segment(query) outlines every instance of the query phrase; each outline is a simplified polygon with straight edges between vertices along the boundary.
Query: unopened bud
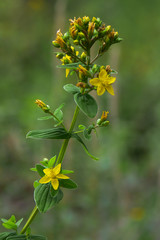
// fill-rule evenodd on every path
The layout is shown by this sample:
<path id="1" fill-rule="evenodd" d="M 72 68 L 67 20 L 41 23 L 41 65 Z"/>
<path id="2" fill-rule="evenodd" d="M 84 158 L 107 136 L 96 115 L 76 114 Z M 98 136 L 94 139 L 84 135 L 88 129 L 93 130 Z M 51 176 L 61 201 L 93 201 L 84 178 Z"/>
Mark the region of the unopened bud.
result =
<path id="1" fill-rule="evenodd" d="M 60 48 L 60 46 L 56 41 L 52 41 L 52 44 L 55 46 L 53 47 Z"/>
<path id="2" fill-rule="evenodd" d="M 62 53 L 57 53 L 56 57 L 59 59 L 63 58 L 64 54 Z"/>
<path id="3" fill-rule="evenodd" d="M 81 60 L 84 61 L 86 60 L 86 56 L 87 56 L 85 52 L 82 52 L 81 56 Z"/>
<path id="4" fill-rule="evenodd" d="M 90 21 L 90 18 L 88 16 L 84 16 L 83 19 L 83 23 L 86 24 Z"/>
<path id="5" fill-rule="evenodd" d="M 73 42 L 75 45 L 79 45 L 79 41 L 78 40 L 74 40 Z"/>
<path id="6" fill-rule="evenodd" d="M 77 87 L 86 88 L 87 84 L 83 82 L 78 82 L 76 85 Z"/>
<path id="7" fill-rule="evenodd" d="M 107 64 L 106 69 L 106 71 L 108 74 L 112 71 L 109 64 L 108 66 Z"/>
<path id="8" fill-rule="evenodd" d="M 46 113 L 48 113 L 50 110 L 50 106 L 45 104 L 45 103 L 38 99 L 34 102 Z"/>
<path id="9" fill-rule="evenodd" d="M 105 121 L 100 125 L 104 126 L 108 126 L 109 125 L 109 121 Z"/>

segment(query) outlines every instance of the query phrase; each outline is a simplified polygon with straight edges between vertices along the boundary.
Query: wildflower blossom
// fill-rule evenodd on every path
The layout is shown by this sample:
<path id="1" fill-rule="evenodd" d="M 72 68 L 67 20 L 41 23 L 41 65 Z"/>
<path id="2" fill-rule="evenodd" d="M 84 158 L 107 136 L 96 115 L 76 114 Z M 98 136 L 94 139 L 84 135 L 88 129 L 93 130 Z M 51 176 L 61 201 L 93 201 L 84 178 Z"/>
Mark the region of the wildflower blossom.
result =
<path id="1" fill-rule="evenodd" d="M 61 163 L 56 166 L 57 167 L 52 168 L 48 168 L 43 170 L 43 171 L 45 174 L 45 176 L 40 179 L 39 181 L 42 185 L 43 184 L 51 182 L 51 184 L 54 190 L 57 190 L 59 186 L 59 179 L 69 179 L 69 177 L 63 174 L 60 174 L 61 168 Z"/>

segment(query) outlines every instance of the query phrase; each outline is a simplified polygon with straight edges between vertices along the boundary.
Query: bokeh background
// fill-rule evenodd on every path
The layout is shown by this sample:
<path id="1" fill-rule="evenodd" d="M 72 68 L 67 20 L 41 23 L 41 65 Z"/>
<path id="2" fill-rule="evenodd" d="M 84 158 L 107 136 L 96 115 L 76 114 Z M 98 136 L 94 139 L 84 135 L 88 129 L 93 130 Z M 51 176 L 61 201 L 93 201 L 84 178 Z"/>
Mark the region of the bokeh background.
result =
<path id="1" fill-rule="evenodd" d="M 100 106 L 98 116 L 101 115 L 102 110 L 109 110 L 111 123 L 109 127 L 98 132 L 98 137 L 93 136 L 93 140 L 87 142 L 90 152 L 99 157 L 100 161 L 96 162 L 89 158 L 84 152 L 82 147 L 71 139 L 64 163 L 66 168 L 75 170 L 73 178 L 79 185 L 76 191 L 64 190 L 64 200 L 56 207 L 46 214 L 38 215 L 32 225 L 32 232 L 47 235 L 49 240 L 129 240 L 160 240 L 160 108 L 160 43 L 160 16 L 159 12 L 160 4 L 158 0 L 151 1 L 147 0 L 114 0 L 110 1 L 102 0 L 95 1 L 89 0 L 76 1 L 72 0 L 0 0 L 0 41 L 1 45 L 0 68 L 1 75 L 0 86 L 0 217 L 9 218 L 11 214 L 15 214 L 18 219 L 22 217 L 26 220 L 34 206 L 32 182 L 38 177 L 28 169 L 45 157 L 50 158 L 59 151 L 62 141 L 37 141 L 24 138 L 29 130 L 51 127 L 53 125 L 49 121 L 43 122 L 36 119 L 44 114 L 33 104 L 37 98 L 46 102 L 54 109 L 64 102 L 66 103 L 64 111 L 66 124 L 69 125 L 75 106 L 71 96 L 62 89 L 63 85 L 70 82 L 75 82 L 74 78 L 66 79 L 64 70 L 55 68 L 59 63 L 54 54 L 55 49 L 50 42 L 56 37 L 56 32 L 60 27 L 62 32 L 67 30 L 69 23 L 67 19 L 80 16 L 100 17 L 108 25 L 112 25 L 124 41 L 111 47 L 108 53 L 99 62 L 105 65 L 109 64 L 118 71 L 117 81 L 114 86 L 116 93 L 115 97 L 111 97 L 106 94 L 100 97 L 95 96 Z M 80 114 L 81 123 L 86 123 L 85 115 Z M 0 231 L 4 230 L 0 225 Z"/>

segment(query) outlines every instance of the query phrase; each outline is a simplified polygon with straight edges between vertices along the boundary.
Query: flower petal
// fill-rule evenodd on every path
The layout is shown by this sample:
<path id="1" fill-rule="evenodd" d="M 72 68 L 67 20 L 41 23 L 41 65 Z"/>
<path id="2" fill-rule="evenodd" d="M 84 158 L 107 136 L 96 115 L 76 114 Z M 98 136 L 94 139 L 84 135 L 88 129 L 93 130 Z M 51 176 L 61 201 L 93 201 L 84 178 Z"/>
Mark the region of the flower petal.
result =
<path id="1" fill-rule="evenodd" d="M 52 173 L 55 177 L 56 176 L 60 173 L 61 167 L 61 163 L 59 163 L 56 167 L 52 169 Z"/>
<path id="2" fill-rule="evenodd" d="M 39 183 L 43 184 L 46 183 L 50 182 L 51 180 L 51 178 L 47 176 L 42 177 L 39 181 Z"/>
<path id="3" fill-rule="evenodd" d="M 66 69 L 66 79 L 68 77 L 70 70 L 71 69 Z"/>
<path id="4" fill-rule="evenodd" d="M 100 82 L 99 78 L 94 78 L 90 80 L 90 84 L 94 86 L 98 86 L 100 83 Z"/>
<path id="5" fill-rule="evenodd" d="M 105 87 L 101 84 L 100 84 L 97 89 L 97 93 L 99 96 L 104 94 L 105 90 Z"/>
<path id="6" fill-rule="evenodd" d="M 101 80 L 105 80 L 107 77 L 107 73 L 105 69 L 102 69 L 99 74 L 99 79 Z"/>
<path id="7" fill-rule="evenodd" d="M 46 174 L 45 175 L 51 178 L 53 174 L 52 171 L 52 169 L 48 168 L 47 168 L 42 171 Z"/>
<path id="8" fill-rule="evenodd" d="M 69 179 L 69 177 L 63 174 L 58 174 L 56 177 L 59 179 Z"/>
<path id="9" fill-rule="evenodd" d="M 54 190 L 57 190 L 59 186 L 59 183 L 58 178 L 57 180 L 56 178 L 52 180 L 51 183 Z"/>
<path id="10" fill-rule="evenodd" d="M 114 95 L 114 90 L 112 86 L 111 85 L 107 85 L 109 86 L 106 86 L 106 90 L 112 95 Z"/>
<path id="11" fill-rule="evenodd" d="M 109 84 L 111 84 L 115 82 L 116 81 L 116 77 L 108 77 L 107 82 Z"/>

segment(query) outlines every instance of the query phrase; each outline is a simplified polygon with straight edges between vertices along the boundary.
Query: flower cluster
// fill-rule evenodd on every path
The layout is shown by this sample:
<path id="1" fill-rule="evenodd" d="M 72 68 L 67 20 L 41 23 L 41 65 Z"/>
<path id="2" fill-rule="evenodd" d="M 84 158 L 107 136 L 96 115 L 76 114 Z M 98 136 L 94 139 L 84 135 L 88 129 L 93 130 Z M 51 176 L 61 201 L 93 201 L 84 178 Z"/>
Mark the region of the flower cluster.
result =
<path id="1" fill-rule="evenodd" d="M 70 25 L 69 30 L 65 33 L 63 35 L 60 29 L 57 31 L 57 35 L 56 39 L 52 43 L 56 48 L 60 48 L 63 52 L 57 52 L 56 57 L 61 60 L 63 66 L 66 70 L 66 78 L 70 74 L 76 73 L 78 77 L 78 82 L 76 85 L 80 88 L 80 92 L 84 94 L 96 89 L 98 96 L 102 95 L 106 91 L 112 95 L 114 95 L 114 91 L 112 85 L 115 82 L 116 78 L 111 76 L 113 72 L 109 65 L 103 66 L 98 65 L 94 63 L 97 59 L 105 53 L 112 44 L 120 42 L 122 39 L 118 37 L 118 32 L 114 31 L 110 25 L 106 25 L 102 22 L 100 18 L 95 18 L 94 16 L 91 20 L 87 15 L 81 18 L 70 19 Z M 99 48 L 96 56 L 92 60 L 90 50 L 93 45 L 97 40 L 99 43 Z M 76 49 L 78 46 L 78 52 Z"/>

